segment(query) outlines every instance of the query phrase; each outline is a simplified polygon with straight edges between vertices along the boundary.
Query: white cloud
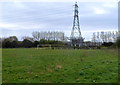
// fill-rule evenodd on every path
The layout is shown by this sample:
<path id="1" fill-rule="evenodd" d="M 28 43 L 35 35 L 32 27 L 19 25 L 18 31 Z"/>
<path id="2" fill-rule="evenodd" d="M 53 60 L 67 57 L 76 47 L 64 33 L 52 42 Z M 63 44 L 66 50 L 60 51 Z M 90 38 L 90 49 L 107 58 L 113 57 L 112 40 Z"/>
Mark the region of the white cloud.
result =
<path id="1" fill-rule="evenodd" d="M 34 24 L 30 23 L 23 23 L 25 24 L 19 23 L 1 23 L 0 25 L 0 29 L 4 29 L 13 30 L 18 30 L 22 29 L 20 30 L 29 29 L 40 29 L 46 26 L 45 24 L 36 24 L 32 23 Z"/>
<path id="2" fill-rule="evenodd" d="M 116 3 L 110 2 L 112 3 L 109 2 L 104 4 L 103 3 L 103 7 L 113 8 L 118 7 L 118 3 Z"/>
<path id="3" fill-rule="evenodd" d="M 94 8 L 95 15 L 96 14 L 104 14 L 108 12 L 104 9 L 100 8 Z"/>
<path id="4" fill-rule="evenodd" d="M 8 28 L 17 27 L 17 25 L 13 24 L 0 23 L 0 28 Z"/>
<path id="5" fill-rule="evenodd" d="M 16 7 L 20 8 L 24 8 L 24 10 L 26 6 L 20 1 L 14 0 L 13 3 L 15 6 Z"/>
<path id="6" fill-rule="evenodd" d="M 114 31 L 119 31 L 117 29 L 113 29 L 113 28 L 107 30 L 104 28 L 100 30 L 92 30 L 82 31 L 83 33 L 91 33 L 96 32 L 100 32 L 105 31 L 103 32 Z M 86 35 L 87 35 L 88 34 L 86 34 Z"/>

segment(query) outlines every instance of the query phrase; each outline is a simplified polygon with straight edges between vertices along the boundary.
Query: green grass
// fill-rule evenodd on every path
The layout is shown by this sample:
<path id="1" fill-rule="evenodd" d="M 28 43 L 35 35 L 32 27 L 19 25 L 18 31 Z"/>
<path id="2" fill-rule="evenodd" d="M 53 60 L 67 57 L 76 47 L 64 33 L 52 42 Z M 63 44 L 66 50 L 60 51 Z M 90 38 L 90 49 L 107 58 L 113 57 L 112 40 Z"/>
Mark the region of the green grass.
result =
<path id="1" fill-rule="evenodd" d="M 2 78 L 3 79 L 2 82 L 5 83 L 114 83 L 118 82 L 118 60 L 117 51 L 115 50 L 80 50 L 58 49 L 54 50 L 48 49 L 42 49 L 28 48 L 30 49 L 24 48 L 18 49 L 3 49 L 3 54 L 2 61 L 3 59 Z"/>

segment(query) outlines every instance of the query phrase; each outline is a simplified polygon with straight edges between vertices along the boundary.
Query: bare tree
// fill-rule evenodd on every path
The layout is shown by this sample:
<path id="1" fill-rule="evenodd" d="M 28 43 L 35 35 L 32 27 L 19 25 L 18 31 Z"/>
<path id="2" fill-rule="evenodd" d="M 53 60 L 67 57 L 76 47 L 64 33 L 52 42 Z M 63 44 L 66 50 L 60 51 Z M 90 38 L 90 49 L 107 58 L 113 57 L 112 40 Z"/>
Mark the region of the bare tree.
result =
<path id="1" fill-rule="evenodd" d="M 97 32 L 97 37 L 96 37 L 98 42 L 100 42 L 100 34 L 101 33 Z"/>
<path id="2" fill-rule="evenodd" d="M 105 43 L 105 33 L 102 31 L 100 35 L 100 37 L 103 43 L 104 41 Z"/>
<path id="3" fill-rule="evenodd" d="M 108 42 L 108 38 L 107 34 L 109 33 L 105 32 L 104 33 L 104 42 Z"/>
<path id="4" fill-rule="evenodd" d="M 92 36 L 92 42 L 96 42 L 96 33 L 94 32 Z"/>
<path id="5" fill-rule="evenodd" d="M 99 41 L 104 42 L 114 42 L 118 39 L 116 38 L 120 36 L 120 31 L 111 31 L 105 32 L 101 31 L 103 32 L 95 32 L 97 33 L 94 32 L 92 36 L 92 41 L 96 42 L 97 41 L 98 41 L 101 42 Z"/>
<path id="6" fill-rule="evenodd" d="M 47 31 L 49 32 L 34 32 L 32 33 L 33 39 L 39 41 L 40 39 L 51 40 L 56 40 L 63 41 L 64 39 L 64 32 L 52 31 L 53 32 Z"/>
<path id="7" fill-rule="evenodd" d="M 41 38 L 40 33 L 38 32 L 33 32 L 32 34 L 33 38 L 35 41 L 39 41 Z"/>

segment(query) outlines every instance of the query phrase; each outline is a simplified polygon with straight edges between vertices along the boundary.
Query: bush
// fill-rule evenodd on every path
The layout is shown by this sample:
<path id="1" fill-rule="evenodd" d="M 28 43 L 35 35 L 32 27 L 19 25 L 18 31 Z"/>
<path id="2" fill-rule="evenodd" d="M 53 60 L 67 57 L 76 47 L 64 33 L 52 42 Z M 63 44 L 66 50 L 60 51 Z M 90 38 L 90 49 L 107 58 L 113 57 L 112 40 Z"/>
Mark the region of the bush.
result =
<path id="1" fill-rule="evenodd" d="M 111 42 L 104 42 L 102 45 L 102 46 L 109 47 L 113 45 L 115 43 Z"/>

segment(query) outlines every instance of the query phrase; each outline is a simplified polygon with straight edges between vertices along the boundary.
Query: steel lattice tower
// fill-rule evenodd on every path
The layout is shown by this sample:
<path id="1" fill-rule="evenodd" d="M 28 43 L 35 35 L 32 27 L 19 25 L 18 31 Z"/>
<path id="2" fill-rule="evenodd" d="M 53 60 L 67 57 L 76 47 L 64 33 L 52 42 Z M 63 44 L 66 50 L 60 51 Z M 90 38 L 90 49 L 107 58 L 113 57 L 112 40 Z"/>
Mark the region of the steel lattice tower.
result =
<path id="1" fill-rule="evenodd" d="M 71 45 L 74 46 L 78 46 L 78 47 L 82 46 L 82 44 L 84 40 L 82 37 L 80 29 L 79 21 L 78 8 L 77 1 L 74 6 L 75 6 L 74 10 L 75 8 L 74 13 L 74 17 L 73 26 L 70 38 L 71 42 Z"/>

